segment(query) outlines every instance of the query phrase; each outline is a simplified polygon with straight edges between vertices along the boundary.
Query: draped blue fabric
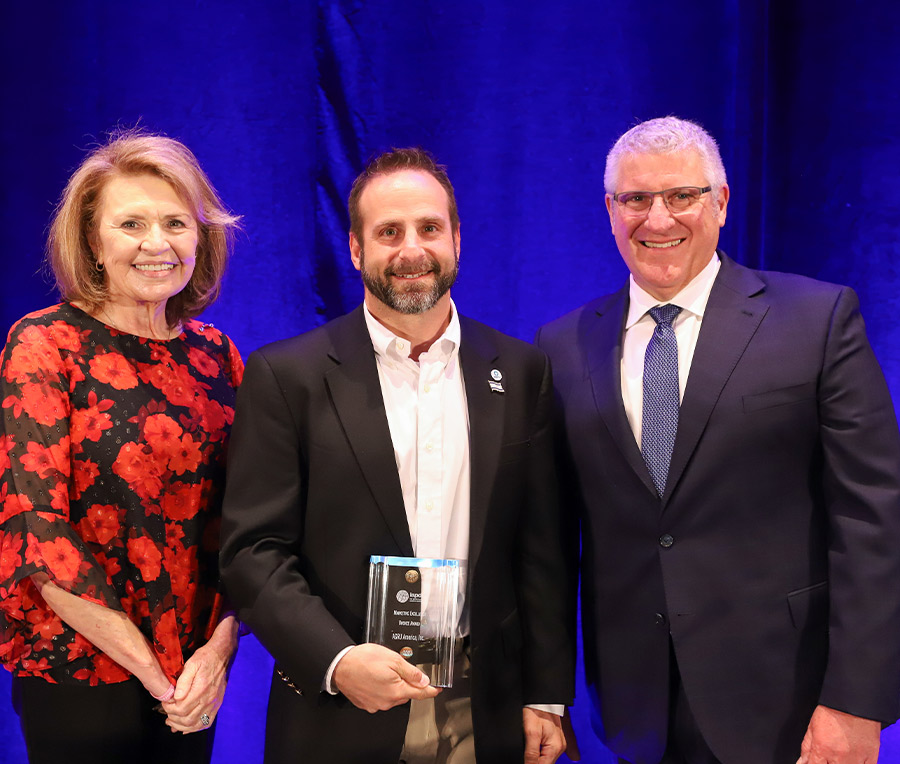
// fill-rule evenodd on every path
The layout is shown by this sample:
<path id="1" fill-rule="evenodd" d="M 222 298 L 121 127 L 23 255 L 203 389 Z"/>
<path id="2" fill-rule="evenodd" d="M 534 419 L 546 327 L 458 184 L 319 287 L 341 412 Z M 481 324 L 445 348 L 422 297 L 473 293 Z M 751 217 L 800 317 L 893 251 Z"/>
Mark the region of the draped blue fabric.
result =
<path id="1" fill-rule="evenodd" d="M 312 328 L 358 303 L 362 290 L 348 255 L 345 201 L 352 179 L 370 154 L 392 146 L 423 145 L 447 165 L 457 190 L 462 222 L 461 274 L 453 295 L 463 312 L 527 340 L 543 322 L 621 284 L 626 274 L 611 237 L 603 201 L 602 176 L 605 154 L 616 137 L 638 120 L 672 113 L 702 122 L 720 142 L 733 193 L 722 247 L 746 265 L 797 272 L 854 286 L 896 402 L 900 404 L 900 330 L 892 319 L 900 306 L 900 194 L 895 190 L 900 162 L 900 58 L 896 41 L 900 7 L 891 0 L 841 4 L 807 0 L 724 0 L 684 3 L 531 0 L 527 3 L 484 0 L 188 1 L 146 3 L 82 0 L 77 3 L 5 3 L 0 14 L 0 84 L 4 118 L 0 123 L 0 212 L 5 247 L 0 264 L 0 326 L 4 332 L 15 319 L 56 300 L 40 266 L 47 221 L 66 179 L 91 144 L 114 125 L 140 124 L 184 140 L 194 151 L 228 203 L 245 221 L 220 301 L 206 315 L 248 353 L 263 343 Z M 217 740 L 216 762 L 259 761 L 270 661 L 249 636 L 236 665 Z M 0 671 L 0 762 L 24 761 L 15 718 L 8 707 L 8 676 Z M 585 761 L 609 761 L 589 730 L 587 695 L 582 684 L 574 713 Z M 881 762 L 900 761 L 900 740 L 886 732 Z"/>

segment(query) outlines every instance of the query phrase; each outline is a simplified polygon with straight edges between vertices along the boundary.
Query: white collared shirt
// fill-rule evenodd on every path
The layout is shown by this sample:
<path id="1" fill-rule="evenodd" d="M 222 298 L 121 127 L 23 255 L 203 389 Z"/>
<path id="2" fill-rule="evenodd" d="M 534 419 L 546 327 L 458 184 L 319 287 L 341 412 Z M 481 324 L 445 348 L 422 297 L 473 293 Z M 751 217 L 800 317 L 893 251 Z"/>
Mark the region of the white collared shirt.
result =
<path id="1" fill-rule="evenodd" d="M 633 276 L 630 277 L 629 306 L 625 326 L 621 364 L 621 384 L 623 401 L 627 417 L 638 446 L 641 445 L 643 395 L 643 373 L 645 352 L 657 324 L 647 311 L 658 305 L 673 304 L 683 308 L 672 324 L 678 345 L 679 377 L 679 400 L 682 400 L 708 299 L 721 264 L 718 254 L 714 254 L 710 261 L 674 298 L 663 304 L 637 285 Z"/>
<path id="2" fill-rule="evenodd" d="M 469 532 L 470 478 L 468 409 L 459 356 L 461 330 L 455 305 L 451 300 L 451 320 L 445 331 L 417 361 L 411 360 L 409 340 L 399 337 L 378 321 L 363 304 L 366 325 L 376 354 L 376 364 L 396 462 L 413 549 L 416 556 L 461 559 L 460 577 L 458 638 L 468 634 L 468 611 L 465 605 Z M 336 694 L 332 684 L 333 670 L 352 646 L 340 651 L 329 666 L 323 684 L 325 692 Z"/>
<path id="3" fill-rule="evenodd" d="M 460 325 L 455 305 L 451 302 L 451 320 L 446 330 L 416 362 L 410 358 L 410 343 L 392 333 L 364 307 L 365 320 L 375 351 L 378 372 L 415 556 L 468 560 L 470 483 L 468 410 L 459 357 Z M 460 582 L 461 592 L 465 591 L 464 565 Z"/>
<path id="4" fill-rule="evenodd" d="M 364 304 L 365 321 L 375 350 L 377 367 L 415 556 L 458 559 L 464 562 L 468 560 L 470 508 L 470 463 L 468 407 L 459 353 L 461 332 L 456 306 L 451 300 L 451 320 L 446 330 L 416 362 L 409 358 L 410 348 L 408 341 L 395 335 L 375 318 Z M 469 634 L 469 615 L 465 600 L 468 567 L 464 563 L 460 568 L 459 618 L 457 637 Z M 331 679 L 338 662 L 352 648 L 348 647 L 338 653 L 326 673 L 324 689 L 334 695 Z M 553 704 L 529 704 L 529 708 L 547 711 L 562 716 L 565 706 Z"/>

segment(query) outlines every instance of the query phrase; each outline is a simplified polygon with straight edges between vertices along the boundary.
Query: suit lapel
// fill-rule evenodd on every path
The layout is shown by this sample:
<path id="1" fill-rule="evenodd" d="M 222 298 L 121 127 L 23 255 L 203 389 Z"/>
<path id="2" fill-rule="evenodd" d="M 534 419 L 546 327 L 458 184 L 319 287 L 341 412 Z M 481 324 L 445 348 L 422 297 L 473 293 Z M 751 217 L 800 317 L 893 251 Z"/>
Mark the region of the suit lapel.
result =
<path id="1" fill-rule="evenodd" d="M 723 389 L 769 308 L 769 304 L 761 294 L 765 286 L 755 273 L 736 264 L 720 252 L 722 265 L 710 294 L 692 361 L 679 416 L 679 424 L 670 467 L 664 501 L 670 497 L 695 449 Z"/>
<path id="2" fill-rule="evenodd" d="M 463 374 L 469 418 L 470 436 L 470 526 L 468 571 L 474 571 L 481 548 L 491 495 L 497 470 L 504 429 L 505 395 L 493 392 L 490 388 L 491 372 L 495 368 L 503 374 L 503 382 L 506 383 L 506 375 L 495 344 L 477 323 L 460 316 L 461 330 L 460 362 Z"/>
<path id="3" fill-rule="evenodd" d="M 405 556 L 414 556 L 400 482 L 374 354 L 361 306 L 341 320 L 332 322 L 330 332 L 333 345 L 331 356 L 338 364 L 326 373 L 325 382 L 346 436 L 374 499 L 399 547 Z"/>
<path id="4" fill-rule="evenodd" d="M 587 348 L 587 361 L 594 402 L 601 417 L 622 455 L 649 490 L 655 494 L 656 490 L 639 449 L 625 412 L 621 386 L 621 365 L 624 325 L 628 307 L 628 282 L 625 287 L 600 303 L 596 310 L 595 320 L 588 324 L 583 346 Z"/>

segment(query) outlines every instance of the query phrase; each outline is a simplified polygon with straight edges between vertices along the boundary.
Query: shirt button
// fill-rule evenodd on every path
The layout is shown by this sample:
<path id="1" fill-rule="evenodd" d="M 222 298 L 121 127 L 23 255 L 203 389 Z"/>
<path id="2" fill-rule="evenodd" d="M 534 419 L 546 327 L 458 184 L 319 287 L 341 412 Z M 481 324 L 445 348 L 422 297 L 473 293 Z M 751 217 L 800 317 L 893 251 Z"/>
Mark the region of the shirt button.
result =
<path id="1" fill-rule="evenodd" d="M 659 539 L 659 544 L 664 548 L 669 548 L 673 545 L 675 540 L 673 536 L 669 534 L 663 534 Z"/>
<path id="2" fill-rule="evenodd" d="M 430 442 L 426 442 L 425 447 L 426 451 L 431 452 L 433 449 L 433 444 Z"/>
<path id="3" fill-rule="evenodd" d="M 434 506 L 433 501 L 427 501 L 425 505 L 426 512 L 427 511 L 432 511 Z"/>
<path id="4" fill-rule="evenodd" d="M 396 346 L 398 350 L 403 351 L 405 348 L 405 344 L 403 341 L 399 340 L 396 342 Z"/>
<path id="5" fill-rule="evenodd" d="M 430 392 L 431 387 L 430 384 L 426 384 L 425 386 L 424 384 L 424 392 L 426 393 Z"/>

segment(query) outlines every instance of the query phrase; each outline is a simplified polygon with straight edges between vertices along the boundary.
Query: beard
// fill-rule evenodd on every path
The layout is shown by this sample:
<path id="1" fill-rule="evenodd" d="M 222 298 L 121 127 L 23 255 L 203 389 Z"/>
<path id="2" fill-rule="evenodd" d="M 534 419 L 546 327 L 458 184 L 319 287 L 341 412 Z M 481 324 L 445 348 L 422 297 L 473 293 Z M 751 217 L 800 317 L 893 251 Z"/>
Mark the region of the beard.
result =
<path id="1" fill-rule="evenodd" d="M 442 296 L 448 292 L 455 282 L 458 274 L 459 258 L 457 252 L 451 269 L 443 270 L 437 260 L 429 255 L 412 264 L 405 264 L 401 269 L 390 265 L 380 274 L 371 272 L 366 269 L 364 252 L 360 250 L 360 271 L 362 280 L 368 291 L 389 308 L 403 314 L 411 315 L 424 313 L 434 307 Z M 415 273 L 420 273 L 425 271 L 432 273 L 434 277 L 430 283 L 411 282 L 399 288 L 391 281 L 392 277 Z"/>

